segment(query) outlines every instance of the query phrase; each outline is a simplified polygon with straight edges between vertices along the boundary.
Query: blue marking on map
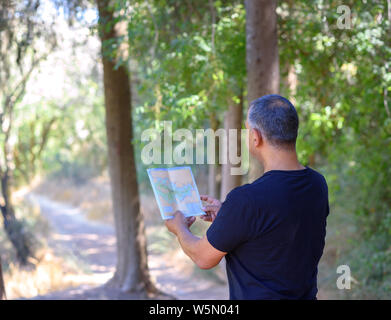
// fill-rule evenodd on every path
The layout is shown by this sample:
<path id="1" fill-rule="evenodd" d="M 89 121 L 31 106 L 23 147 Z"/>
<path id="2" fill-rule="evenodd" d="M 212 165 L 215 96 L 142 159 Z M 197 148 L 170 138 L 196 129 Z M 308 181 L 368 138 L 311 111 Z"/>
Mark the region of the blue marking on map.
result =
<path id="1" fill-rule="evenodd" d="M 187 197 L 192 197 L 194 191 L 194 187 L 192 183 L 186 184 L 178 187 L 176 183 L 171 183 L 171 181 L 167 178 L 156 177 L 155 181 L 156 187 L 158 194 L 163 197 L 167 202 L 174 202 L 176 197 L 178 201 L 183 201 Z"/>
<path id="2" fill-rule="evenodd" d="M 184 200 L 187 197 L 191 197 L 194 190 L 192 183 L 187 184 L 180 187 L 179 187 L 174 183 L 173 182 L 173 187 L 174 191 L 176 194 L 177 199 L 180 201 Z"/>
<path id="3" fill-rule="evenodd" d="M 187 210 L 188 212 L 186 213 L 191 215 L 193 214 L 197 214 L 201 212 L 199 203 L 193 202 L 188 202 L 190 203 L 186 203 Z"/>

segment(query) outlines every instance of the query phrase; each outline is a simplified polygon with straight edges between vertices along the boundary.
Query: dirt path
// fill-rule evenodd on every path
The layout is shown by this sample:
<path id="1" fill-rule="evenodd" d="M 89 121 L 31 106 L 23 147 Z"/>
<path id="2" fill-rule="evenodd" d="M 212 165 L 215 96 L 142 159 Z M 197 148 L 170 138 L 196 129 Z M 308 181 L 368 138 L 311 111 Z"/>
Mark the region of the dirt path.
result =
<path id="1" fill-rule="evenodd" d="M 42 195 L 32 193 L 26 196 L 27 200 L 40 207 L 42 215 L 48 220 L 52 228 L 51 236 L 48 240 L 49 245 L 57 255 L 65 255 L 74 259 L 86 275 L 86 284 L 59 292 L 54 292 L 48 295 L 36 297 L 38 299 L 108 299 L 135 298 L 127 295 L 118 296 L 114 293 L 110 294 L 107 290 L 103 291 L 96 288 L 102 285 L 111 278 L 115 269 L 116 258 L 115 243 L 115 236 L 113 228 L 108 225 L 87 220 L 81 210 L 53 201 Z M 174 261 L 167 261 L 160 255 L 149 254 L 149 268 L 158 288 L 178 299 L 228 299 L 228 288 L 211 280 L 192 277 L 185 274 L 175 266 Z"/>

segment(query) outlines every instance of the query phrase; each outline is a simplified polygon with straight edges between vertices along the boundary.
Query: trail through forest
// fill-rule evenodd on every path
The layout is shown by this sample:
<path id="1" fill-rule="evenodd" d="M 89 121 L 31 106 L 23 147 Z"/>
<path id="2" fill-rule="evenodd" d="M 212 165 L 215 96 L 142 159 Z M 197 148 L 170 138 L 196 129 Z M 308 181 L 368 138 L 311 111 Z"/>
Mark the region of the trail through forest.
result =
<path id="1" fill-rule="evenodd" d="M 116 254 L 115 232 L 112 226 L 98 222 L 87 220 L 81 210 L 52 200 L 42 195 L 31 193 L 26 196 L 28 201 L 39 206 L 42 214 L 48 221 L 51 227 L 51 232 L 47 243 L 57 255 L 66 255 L 74 258 L 79 266 L 86 274 L 86 283 L 77 287 L 55 292 L 42 296 L 35 297 L 35 299 L 136 299 L 137 296 L 123 294 L 102 286 L 112 277 L 115 270 Z M 227 286 L 208 279 L 191 277 L 181 271 L 173 260 L 169 260 L 162 255 L 152 253 L 148 255 L 150 272 L 160 290 L 178 299 L 227 299 L 228 295 Z"/>

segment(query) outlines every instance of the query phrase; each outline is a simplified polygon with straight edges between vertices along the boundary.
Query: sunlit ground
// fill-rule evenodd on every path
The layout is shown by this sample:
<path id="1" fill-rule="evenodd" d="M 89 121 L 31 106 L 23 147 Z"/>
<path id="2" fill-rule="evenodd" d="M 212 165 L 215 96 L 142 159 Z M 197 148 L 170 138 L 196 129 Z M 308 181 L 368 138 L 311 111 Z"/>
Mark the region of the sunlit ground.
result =
<path id="1" fill-rule="evenodd" d="M 29 298 L 48 295 L 71 288 L 77 288 L 54 298 L 69 298 L 69 295 L 78 294 L 83 291 L 80 286 L 91 288 L 105 284 L 112 276 L 115 270 L 115 238 L 112 221 L 109 180 L 106 174 L 80 185 L 76 185 L 69 180 L 35 180 L 31 187 L 26 187 L 14 193 L 14 199 L 19 206 L 25 208 L 21 212 L 37 218 L 36 222 L 32 222 L 34 233 L 41 241 L 41 246 L 36 255 L 37 259 L 31 260 L 32 266 L 22 269 L 12 264 L 5 271 L 5 279 L 8 299 Z M 227 291 L 223 267 L 218 267 L 212 270 L 198 270 L 189 258 L 183 253 L 174 237 L 164 227 L 152 195 L 141 195 L 141 210 L 146 222 L 146 234 L 148 242 L 148 259 L 151 276 L 157 287 L 164 292 L 186 299 L 210 299 L 227 298 Z M 193 227 L 193 231 L 200 236 L 208 225 L 199 220 Z M 7 241 L 3 235 L 2 243 L 6 245 Z"/>

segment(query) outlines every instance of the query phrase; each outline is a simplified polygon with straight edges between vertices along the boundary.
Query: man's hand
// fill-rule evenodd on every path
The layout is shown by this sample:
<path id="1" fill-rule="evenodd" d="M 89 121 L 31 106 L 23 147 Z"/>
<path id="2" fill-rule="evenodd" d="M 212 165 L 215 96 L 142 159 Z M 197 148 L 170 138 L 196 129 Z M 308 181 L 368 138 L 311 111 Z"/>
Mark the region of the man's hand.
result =
<path id="1" fill-rule="evenodd" d="M 166 220 L 165 219 L 165 224 L 168 230 L 174 234 L 177 235 L 180 230 L 184 228 L 189 229 L 191 225 L 195 222 L 196 218 L 193 216 L 189 217 L 185 217 L 181 211 L 176 211 L 173 218 Z"/>
<path id="2" fill-rule="evenodd" d="M 205 221 L 213 222 L 215 219 L 222 205 L 220 201 L 207 195 L 201 195 L 200 198 L 203 201 L 207 202 L 207 205 L 203 207 L 203 211 L 207 214 L 202 216 L 201 215 L 201 219 Z"/>

